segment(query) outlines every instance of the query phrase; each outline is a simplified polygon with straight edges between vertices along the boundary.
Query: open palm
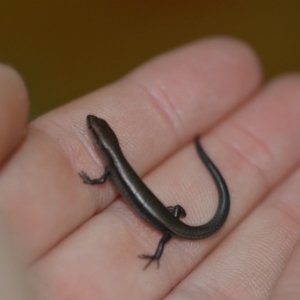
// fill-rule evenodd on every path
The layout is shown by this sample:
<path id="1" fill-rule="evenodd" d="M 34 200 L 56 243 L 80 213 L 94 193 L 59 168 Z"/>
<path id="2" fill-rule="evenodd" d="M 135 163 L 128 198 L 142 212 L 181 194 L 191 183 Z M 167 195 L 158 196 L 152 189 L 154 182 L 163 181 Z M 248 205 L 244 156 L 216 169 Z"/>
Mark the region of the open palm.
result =
<path id="1" fill-rule="evenodd" d="M 24 135 L 27 101 L 25 89 L 18 76 L 5 66 L 0 68 L 0 114 L 1 130 L 0 214 L 2 222 L 22 257 L 27 275 L 31 277 L 33 289 L 39 299 L 79 300 L 110 299 L 281 299 L 297 299 L 300 293 L 299 277 L 300 273 L 300 174 L 299 170 L 300 152 L 300 75 L 288 75 L 263 85 L 260 65 L 254 53 L 245 45 L 232 39 L 212 38 L 191 44 L 159 57 L 142 66 L 117 82 L 57 109 L 33 121 Z M 145 262 L 137 257 L 141 253 L 153 254 L 161 234 L 135 215 L 130 206 L 120 197 L 109 181 L 102 185 L 91 186 L 83 184 L 77 173 L 83 170 L 93 177 L 99 177 L 104 169 L 101 158 L 96 152 L 87 131 L 85 119 L 89 113 L 107 120 L 117 134 L 126 158 L 148 186 L 166 206 L 181 204 L 187 213 L 184 223 L 199 225 L 209 220 L 216 210 L 218 196 L 214 183 L 198 157 L 193 144 L 194 135 L 200 134 L 203 146 L 226 180 L 231 196 L 231 209 L 225 225 L 211 238 L 193 241 L 174 238 L 167 244 L 158 269 L 154 263 L 143 272 Z"/>

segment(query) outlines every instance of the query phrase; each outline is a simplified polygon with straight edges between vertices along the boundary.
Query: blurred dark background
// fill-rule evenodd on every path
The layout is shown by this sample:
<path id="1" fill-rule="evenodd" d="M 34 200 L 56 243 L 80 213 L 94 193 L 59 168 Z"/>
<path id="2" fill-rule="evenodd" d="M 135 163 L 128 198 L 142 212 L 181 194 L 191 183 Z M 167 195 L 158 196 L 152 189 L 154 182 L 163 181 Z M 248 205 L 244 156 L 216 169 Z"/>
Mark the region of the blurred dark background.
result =
<path id="1" fill-rule="evenodd" d="M 51 109 L 108 83 L 118 78 L 147 59 L 167 50 L 193 40 L 213 35 L 230 35 L 241 39 L 252 45 L 261 58 L 267 79 L 286 72 L 300 70 L 300 0 L 275 1 L 257 0 L 249 1 L 228 0 L 218 1 L 213 0 L 207 1 L 195 0 L 175 1 L 117 1 L 35 0 L 0 0 L 0 61 L 13 66 L 21 73 L 28 86 L 32 103 L 31 108 L 31 119 Z"/>

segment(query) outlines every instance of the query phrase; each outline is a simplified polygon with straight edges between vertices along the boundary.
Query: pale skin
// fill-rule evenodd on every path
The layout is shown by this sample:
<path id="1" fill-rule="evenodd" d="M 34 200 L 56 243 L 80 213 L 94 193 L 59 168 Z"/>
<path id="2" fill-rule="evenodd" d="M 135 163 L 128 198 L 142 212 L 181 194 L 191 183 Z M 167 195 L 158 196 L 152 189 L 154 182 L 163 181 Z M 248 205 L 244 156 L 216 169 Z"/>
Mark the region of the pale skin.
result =
<path id="1" fill-rule="evenodd" d="M 44 115 L 30 124 L 26 124 L 29 100 L 24 83 L 16 72 L 5 66 L 0 66 L 0 208 L 1 224 L 5 237 L 0 236 L 1 278 L 7 278 L 11 285 L 1 282 L 0 289 L 10 295 L 22 295 L 22 299 L 152 299 L 298 299 L 300 292 L 300 169 L 300 76 L 296 74 L 283 76 L 264 84 L 260 63 L 252 50 L 241 42 L 224 38 L 214 38 L 196 42 L 163 55 L 147 63 L 116 82 Z M 153 254 L 161 234 L 140 219 L 118 195 L 108 180 L 104 185 L 92 186 L 83 184 L 77 173 L 84 169 L 91 177 L 100 176 L 104 169 L 101 159 L 97 154 L 87 133 L 85 118 L 89 113 L 107 120 L 117 134 L 126 157 L 137 172 L 166 206 L 180 204 L 187 212 L 186 223 L 198 225 L 210 219 L 217 205 L 215 186 L 196 154 L 193 143 L 194 135 L 201 134 L 203 146 L 218 167 L 227 182 L 231 196 L 231 208 L 228 219 L 220 231 L 208 239 L 193 241 L 174 238 L 167 244 L 158 271 L 155 263 L 143 272 L 145 262 L 137 257 L 140 253 Z M 10 238 L 15 253 L 6 249 L 8 243 L 3 241 Z M 21 277 L 31 278 L 27 286 Z"/>

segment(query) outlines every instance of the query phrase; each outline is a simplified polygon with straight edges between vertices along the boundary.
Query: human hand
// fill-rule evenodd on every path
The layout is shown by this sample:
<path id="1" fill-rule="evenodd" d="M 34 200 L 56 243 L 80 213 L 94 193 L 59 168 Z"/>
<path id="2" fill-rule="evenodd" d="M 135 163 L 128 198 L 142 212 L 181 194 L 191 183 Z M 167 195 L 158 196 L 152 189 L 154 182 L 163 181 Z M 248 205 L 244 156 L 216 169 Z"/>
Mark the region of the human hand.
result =
<path id="1" fill-rule="evenodd" d="M 3 116 L 11 116 L 1 120 L 3 133 L 1 137 L 0 214 L 5 226 L 18 248 L 38 299 L 213 299 L 270 299 L 282 299 L 282 295 L 289 299 L 300 293 L 295 282 L 300 266 L 298 239 L 300 235 L 299 169 L 300 79 L 298 75 L 285 76 L 261 87 L 262 74 L 258 60 L 248 47 L 234 40 L 217 38 L 197 42 L 154 59 L 115 83 L 44 115 L 30 124 L 26 137 L 22 135 L 26 111 L 26 94 L 20 81 L 8 94 L 0 94 Z M 78 175 L 82 169 L 92 177 L 98 177 L 103 171 L 102 158 L 97 155 L 86 129 L 85 118 L 89 113 L 107 120 L 117 134 L 126 158 L 150 188 L 166 206 L 180 204 L 186 209 L 187 216 L 183 221 L 189 224 L 200 225 L 211 218 L 217 206 L 217 193 L 213 182 L 196 154 L 192 141 L 195 134 L 201 134 L 203 147 L 220 170 L 228 185 L 231 197 L 231 208 L 228 219 L 220 231 L 208 239 L 193 241 L 173 238 L 166 246 L 158 271 L 154 263 L 144 272 L 144 261 L 137 258 L 137 254 L 154 252 L 161 234 L 137 217 L 129 206 L 117 196 L 115 189 L 109 182 L 99 186 L 84 185 Z M 13 99 L 21 105 L 11 105 L 7 98 Z M 5 78 L 0 76 L 0 87 Z"/>

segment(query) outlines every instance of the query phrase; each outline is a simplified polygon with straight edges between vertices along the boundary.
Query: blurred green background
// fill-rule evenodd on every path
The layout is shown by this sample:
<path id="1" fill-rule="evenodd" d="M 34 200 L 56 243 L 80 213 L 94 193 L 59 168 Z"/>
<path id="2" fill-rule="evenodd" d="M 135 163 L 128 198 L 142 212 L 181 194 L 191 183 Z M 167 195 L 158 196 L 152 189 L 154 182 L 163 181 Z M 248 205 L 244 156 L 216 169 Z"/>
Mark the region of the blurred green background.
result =
<path id="1" fill-rule="evenodd" d="M 53 108 L 113 81 L 149 58 L 174 47 L 193 40 L 213 35 L 230 35 L 244 40 L 254 47 L 261 58 L 267 79 L 286 72 L 300 70 L 300 1 L 268 1 L 264 0 L 258 1 L 193 1 L 189 0 L 181 1 L 119 1 L 33 0 L 0 0 L 0 61 L 12 65 L 21 73 L 29 89 L 31 100 L 31 119 Z"/>

